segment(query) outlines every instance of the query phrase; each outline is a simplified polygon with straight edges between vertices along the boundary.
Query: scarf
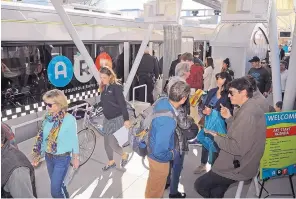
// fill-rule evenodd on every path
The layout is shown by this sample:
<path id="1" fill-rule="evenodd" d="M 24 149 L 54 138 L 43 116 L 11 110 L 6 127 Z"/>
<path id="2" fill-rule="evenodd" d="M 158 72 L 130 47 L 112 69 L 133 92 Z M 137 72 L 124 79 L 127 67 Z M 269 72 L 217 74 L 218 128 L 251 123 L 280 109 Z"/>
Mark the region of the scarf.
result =
<path id="1" fill-rule="evenodd" d="M 47 138 L 45 140 L 47 144 L 46 148 L 46 152 L 53 154 L 55 154 L 57 151 L 57 140 L 59 132 L 60 129 L 64 118 L 66 113 L 64 111 L 60 111 L 57 115 L 54 116 L 49 113 L 46 113 L 44 120 L 42 122 L 42 126 L 36 137 L 35 146 L 34 144 L 33 151 L 33 160 L 38 162 L 40 160 L 42 151 L 42 146 L 44 134 L 43 130 L 46 122 L 54 123 Z"/>

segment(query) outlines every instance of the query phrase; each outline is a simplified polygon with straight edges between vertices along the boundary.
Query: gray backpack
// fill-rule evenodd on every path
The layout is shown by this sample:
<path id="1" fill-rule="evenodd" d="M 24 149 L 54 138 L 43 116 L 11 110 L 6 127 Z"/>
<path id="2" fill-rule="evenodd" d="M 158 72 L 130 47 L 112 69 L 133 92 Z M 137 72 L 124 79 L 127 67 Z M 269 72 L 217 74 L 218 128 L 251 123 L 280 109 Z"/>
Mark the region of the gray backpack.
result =
<path id="1" fill-rule="evenodd" d="M 141 156 L 144 157 L 148 154 L 148 149 L 149 133 L 151 129 L 152 120 L 158 117 L 162 117 L 164 116 L 169 117 L 174 119 L 177 124 L 176 114 L 172 111 L 164 110 L 166 111 L 159 111 L 155 112 L 154 110 L 155 104 L 157 104 L 159 100 L 165 99 L 169 99 L 166 97 L 162 97 L 157 100 L 152 106 L 148 108 L 140 114 L 139 115 L 134 121 L 131 128 L 129 130 L 129 141 L 131 146 L 133 150 Z"/>

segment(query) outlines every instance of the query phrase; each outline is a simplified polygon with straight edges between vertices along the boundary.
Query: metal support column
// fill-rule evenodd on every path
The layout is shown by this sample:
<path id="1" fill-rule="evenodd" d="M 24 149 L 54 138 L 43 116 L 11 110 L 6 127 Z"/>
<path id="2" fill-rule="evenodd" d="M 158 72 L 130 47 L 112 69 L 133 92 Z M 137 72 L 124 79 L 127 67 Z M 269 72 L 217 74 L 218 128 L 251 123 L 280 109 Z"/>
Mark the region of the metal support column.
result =
<path id="1" fill-rule="evenodd" d="M 136 58 L 134 62 L 131 70 L 126 82 L 124 86 L 124 96 L 126 97 L 129 92 L 130 87 L 138 69 L 140 62 L 144 54 L 144 52 L 147 46 L 150 39 L 150 37 L 152 33 L 154 25 L 152 24 L 150 24 L 148 28 L 147 34 L 142 42 L 139 50 L 137 54 Z"/>
<path id="2" fill-rule="evenodd" d="M 119 46 L 119 54 L 123 53 L 124 51 L 124 43 L 120 43 Z"/>
<path id="3" fill-rule="evenodd" d="M 203 54 L 203 61 L 205 64 L 206 55 L 207 43 L 208 42 L 204 41 L 203 50 L 204 51 Z"/>
<path id="4" fill-rule="evenodd" d="M 153 42 L 149 42 L 149 54 L 152 55 L 153 51 Z"/>
<path id="5" fill-rule="evenodd" d="M 123 81 L 124 79 L 123 84 L 127 79 L 129 74 L 130 64 L 130 43 L 128 42 L 124 42 L 123 50 L 124 54 L 124 76 Z M 128 96 L 127 94 L 126 98 L 129 102 L 129 94 Z"/>
<path id="6" fill-rule="evenodd" d="M 285 111 L 292 110 L 295 102 L 296 96 L 296 80 L 295 76 L 296 72 L 296 23 L 295 23 L 292 43 L 292 47 L 290 57 L 288 73 L 288 78 L 286 83 L 285 94 L 283 104 L 283 110 Z M 296 3 L 295 1 L 295 5 L 296 7 Z"/>
<path id="7" fill-rule="evenodd" d="M 169 77 L 169 71 L 171 64 L 173 60 L 177 59 L 178 54 L 181 53 L 181 47 L 182 37 L 181 26 L 179 25 L 165 25 L 163 26 L 164 30 L 164 48 L 163 53 L 164 51 L 163 60 L 163 84 L 162 86 L 164 87 L 166 81 Z"/>
<path id="8" fill-rule="evenodd" d="M 281 86 L 280 66 L 279 54 L 278 41 L 277 21 L 276 4 L 276 0 L 272 0 L 272 4 L 270 20 L 269 25 L 269 31 L 271 55 L 272 83 L 273 89 L 273 104 L 275 105 L 278 101 L 282 101 Z"/>
<path id="9" fill-rule="evenodd" d="M 89 54 L 83 43 L 79 37 L 69 17 L 65 11 L 62 5 L 63 1 L 61 0 L 51 0 L 52 4 L 60 17 L 63 23 L 72 39 L 79 51 L 85 60 L 85 61 L 90 68 L 92 73 L 94 76 L 97 82 L 100 83 L 100 79 L 99 72 L 96 67 L 93 60 Z"/>
<path id="10" fill-rule="evenodd" d="M 94 44 L 94 56 L 96 59 L 97 55 L 97 44 Z"/>
<path id="11" fill-rule="evenodd" d="M 130 47 L 129 42 L 124 42 L 124 46 L 123 50 L 124 54 L 124 81 L 126 81 L 128 77 L 129 73 L 129 63 L 130 51 Z"/>

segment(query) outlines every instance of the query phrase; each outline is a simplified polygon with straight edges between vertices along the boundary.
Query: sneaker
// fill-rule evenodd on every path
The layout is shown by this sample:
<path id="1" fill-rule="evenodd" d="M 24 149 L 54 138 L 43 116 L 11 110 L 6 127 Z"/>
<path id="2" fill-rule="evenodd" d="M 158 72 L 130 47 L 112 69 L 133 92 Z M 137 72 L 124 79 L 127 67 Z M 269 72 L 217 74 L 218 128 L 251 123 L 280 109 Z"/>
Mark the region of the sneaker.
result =
<path id="1" fill-rule="evenodd" d="M 169 198 L 186 198 L 186 193 L 182 193 L 178 192 L 177 194 L 169 194 Z"/>
<path id="2" fill-rule="evenodd" d="M 206 171 L 206 165 L 202 164 L 201 165 L 197 167 L 194 171 L 194 174 L 199 174 L 205 171 Z"/>
<path id="3" fill-rule="evenodd" d="M 165 190 L 169 188 L 170 186 L 170 184 L 166 184 L 165 189 Z"/>
<path id="4" fill-rule="evenodd" d="M 116 163 L 115 162 L 111 165 L 107 165 L 102 168 L 103 171 L 108 171 L 108 170 L 113 168 L 116 167 Z"/>
<path id="5" fill-rule="evenodd" d="M 122 158 L 121 164 L 121 167 L 124 168 L 128 162 L 129 154 L 126 154 L 126 156 L 123 160 Z"/>

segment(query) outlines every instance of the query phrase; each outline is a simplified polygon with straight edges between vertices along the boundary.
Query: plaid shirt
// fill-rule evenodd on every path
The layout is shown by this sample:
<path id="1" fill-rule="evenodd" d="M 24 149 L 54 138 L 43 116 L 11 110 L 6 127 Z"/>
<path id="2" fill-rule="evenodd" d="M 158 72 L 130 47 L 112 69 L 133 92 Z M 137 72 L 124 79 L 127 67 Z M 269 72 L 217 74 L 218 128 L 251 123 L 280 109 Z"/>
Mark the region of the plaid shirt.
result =
<path id="1" fill-rule="evenodd" d="M 10 141 L 10 145 L 11 144 L 16 147 L 17 147 L 16 141 L 15 140 L 15 136 L 10 127 L 6 124 L 2 122 L 1 125 L 1 129 L 3 129 L 5 133 L 7 140 L 8 140 Z"/>

